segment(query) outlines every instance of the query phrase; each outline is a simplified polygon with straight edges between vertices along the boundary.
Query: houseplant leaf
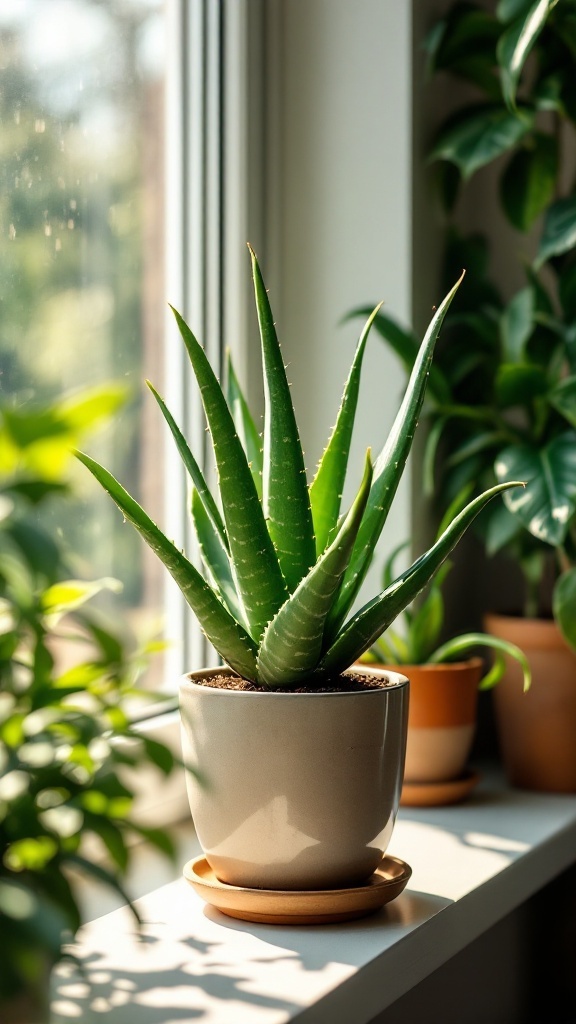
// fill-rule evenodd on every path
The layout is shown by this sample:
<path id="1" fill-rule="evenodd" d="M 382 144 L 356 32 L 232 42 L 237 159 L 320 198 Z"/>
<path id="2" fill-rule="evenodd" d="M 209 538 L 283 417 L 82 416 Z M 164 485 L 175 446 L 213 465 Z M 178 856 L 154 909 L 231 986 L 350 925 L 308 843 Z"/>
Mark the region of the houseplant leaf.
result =
<path id="1" fill-rule="evenodd" d="M 400 326 L 395 319 L 380 311 L 374 321 L 374 326 L 377 332 L 401 360 L 408 374 L 410 374 L 418 353 L 419 345 L 416 335 L 412 332 Z M 430 374 L 428 388 L 429 393 L 439 401 L 449 401 L 451 393 L 450 385 L 442 371 L 433 364 L 430 369 Z M 353 311 L 352 315 L 368 315 L 368 310 L 359 309 Z"/>
<path id="2" fill-rule="evenodd" d="M 462 280 L 463 274 L 438 308 L 430 324 L 415 361 L 403 400 L 387 440 L 375 464 L 372 487 L 348 568 L 344 577 L 336 604 L 331 614 L 327 628 L 330 636 L 334 637 L 352 604 L 367 571 L 374 549 L 387 517 L 409 453 L 423 401 L 435 344 L 445 315 Z"/>
<path id="3" fill-rule="evenodd" d="M 516 364 L 504 363 L 498 368 L 495 381 L 496 401 L 501 408 L 507 408 L 519 405 L 525 405 L 537 396 L 546 394 L 548 387 L 547 381 L 540 367 L 527 364 Z"/>
<path id="4" fill-rule="evenodd" d="M 569 196 L 558 200 L 549 207 L 545 219 L 543 232 L 535 263 L 537 268 L 552 257 L 560 255 L 570 250 L 576 246 L 576 196 Z"/>
<path id="5" fill-rule="evenodd" d="M 503 482 L 520 477 L 527 482 L 524 492 L 508 493 L 504 498 L 507 507 L 536 538 L 555 546 L 561 544 L 566 534 L 570 519 L 576 510 L 576 433 L 569 431 L 554 438 L 548 445 L 543 447 L 527 444 L 512 445 L 500 452 L 495 463 L 495 472 L 498 480 Z"/>
<path id="6" fill-rule="evenodd" d="M 497 46 L 497 56 L 501 71 L 502 91 L 505 102 L 510 109 L 515 107 L 517 86 L 525 63 L 528 56 L 547 20 L 550 12 L 557 0 L 536 0 L 526 12 L 522 12 L 519 16 L 502 35 Z"/>
<path id="7" fill-rule="evenodd" d="M 501 179 L 501 201 L 510 222 L 519 230 L 524 232 L 528 231 L 536 219 L 544 210 L 554 197 L 558 170 L 558 149 L 556 141 L 552 136 L 542 133 L 535 133 L 528 138 L 526 145 L 513 154 Z"/>
<path id="8" fill-rule="evenodd" d="M 357 406 L 362 362 L 370 329 L 380 307 L 371 312 L 361 335 L 348 379 L 345 386 L 336 422 L 310 488 L 310 501 L 314 526 L 316 551 L 317 557 L 324 551 L 331 535 L 337 524 L 347 468 L 354 421 Z"/>
<path id="9" fill-rule="evenodd" d="M 262 499 L 262 472 L 263 468 L 262 449 L 262 440 L 254 422 L 253 418 L 234 369 L 230 353 L 227 352 L 227 399 L 237 431 L 245 451 L 259 498 Z"/>
<path id="10" fill-rule="evenodd" d="M 372 477 L 372 468 L 368 451 L 362 481 L 357 497 L 333 541 L 270 624 L 264 634 L 258 655 L 257 666 L 259 681 L 267 686 L 274 687 L 290 684 L 310 675 L 317 665 L 320 656 L 326 618 L 331 606 L 333 597 L 348 562 L 369 493 Z"/>
<path id="11" fill-rule="evenodd" d="M 508 304 L 500 319 L 500 335 L 504 360 L 509 363 L 517 363 L 522 361 L 526 344 L 533 330 L 534 314 L 534 294 L 532 288 L 528 287 L 518 292 Z"/>
<path id="12" fill-rule="evenodd" d="M 576 427 L 576 376 L 570 376 L 560 381 L 548 394 L 548 399 L 557 411 L 561 413 L 572 426 Z"/>
<path id="13" fill-rule="evenodd" d="M 531 672 L 528 660 L 524 653 L 518 646 L 507 641 L 484 633 L 470 633 L 461 635 L 448 641 L 436 650 L 429 658 L 430 663 L 440 663 L 449 661 L 477 646 L 482 646 L 507 655 L 514 658 L 520 663 L 523 674 L 523 688 L 525 693 L 530 687 L 531 679 Z M 480 689 L 488 689 L 495 685 L 503 669 L 503 663 L 498 660 L 496 672 L 485 677 L 480 684 Z"/>
<path id="14" fill-rule="evenodd" d="M 200 468 L 189 447 L 187 442 L 163 400 L 149 380 L 145 382 L 157 402 L 174 438 L 179 454 L 210 519 L 224 546 L 228 551 L 228 541 L 222 518 Z"/>
<path id="15" fill-rule="evenodd" d="M 255 645 L 238 622 L 231 616 L 199 573 L 183 554 L 169 541 L 138 504 L 109 472 L 85 454 L 77 451 L 76 456 L 85 465 L 113 499 L 127 520 L 131 522 L 168 569 L 197 618 L 208 639 L 236 671 L 248 678 L 255 678 L 256 672 Z"/>
<path id="16" fill-rule="evenodd" d="M 199 387 L 207 420 L 212 436 L 218 474 L 218 480 L 234 575 L 251 634 L 255 640 L 259 639 L 267 625 L 287 596 L 284 580 L 266 524 L 250 469 L 222 391 L 204 351 L 178 312 L 173 311 L 190 358 Z"/>
<path id="17" fill-rule="evenodd" d="M 525 112 L 521 115 L 509 112 L 499 107 L 480 107 L 467 107 L 455 121 L 450 121 L 442 131 L 435 144 L 430 155 L 431 160 L 447 160 L 458 166 L 464 180 L 470 178 L 476 171 L 513 147 L 519 142 L 531 127 L 532 121 L 531 115 Z"/>
<path id="18" fill-rule="evenodd" d="M 238 601 L 228 554 L 221 538 L 207 512 L 206 508 L 197 491 L 193 489 L 191 500 L 191 513 L 203 561 L 208 571 L 213 588 L 218 592 L 222 600 L 232 615 L 238 622 L 243 623 L 243 614 Z"/>
<path id="19" fill-rule="evenodd" d="M 395 580 L 389 588 L 358 611 L 341 631 L 334 642 L 325 653 L 318 667 L 317 674 L 324 676 L 337 674 L 360 657 L 388 627 L 402 610 L 409 605 L 432 578 L 473 520 L 492 498 L 510 488 L 520 486 L 519 482 L 515 481 L 497 485 L 470 502 L 432 547 Z"/>
<path id="20" fill-rule="evenodd" d="M 263 505 L 267 525 L 288 589 L 293 592 L 316 560 L 313 524 L 303 455 L 287 379 L 266 289 L 255 254 L 250 250 L 261 341 L 265 388 L 263 481 Z M 271 619 L 279 607 L 278 603 L 264 625 Z"/>
<path id="21" fill-rule="evenodd" d="M 553 596 L 553 610 L 554 618 L 566 641 L 572 649 L 576 652 L 576 568 L 571 568 L 561 574 L 555 584 Z"/>

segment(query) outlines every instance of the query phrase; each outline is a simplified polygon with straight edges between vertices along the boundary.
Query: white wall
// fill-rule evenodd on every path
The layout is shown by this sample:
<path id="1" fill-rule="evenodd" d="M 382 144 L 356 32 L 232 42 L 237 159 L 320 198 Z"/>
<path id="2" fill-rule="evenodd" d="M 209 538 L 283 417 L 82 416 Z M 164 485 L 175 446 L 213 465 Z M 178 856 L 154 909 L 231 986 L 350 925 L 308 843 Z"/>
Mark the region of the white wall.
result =
<path id="1" fill-rule="evenodd" d="M 411 113 L 412 91 L 411 5 L 401 0 L 281 0 L 274 9 L 269 65 L 268 159 L 270 195 L 266 273 L 305 448 L 309 474 L 313 472 L 333 424 L 359 332 L 361 322 L 339 326 L 339 321 L 353 306 L 385 300 L 387 309 L 410 323 L 411 317 Z M 405 378 L 396 360 L 374 335 L 365 357 L 361 402 L 347 497 L 359 483 L 364 450 L 369 443 L 377 456 L 399 404 Z M 373 571 L 379 572 L 385 553 L 408 536 L 410 528 L 409 478 L 406 472 L 383 535 Z"/>

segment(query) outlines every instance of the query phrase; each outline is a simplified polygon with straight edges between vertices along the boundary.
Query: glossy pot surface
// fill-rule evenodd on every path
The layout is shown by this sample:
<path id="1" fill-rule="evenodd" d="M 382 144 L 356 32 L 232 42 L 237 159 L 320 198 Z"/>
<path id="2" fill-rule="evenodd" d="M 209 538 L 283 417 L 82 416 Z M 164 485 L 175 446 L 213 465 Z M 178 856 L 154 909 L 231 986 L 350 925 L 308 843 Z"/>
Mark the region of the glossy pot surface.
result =
<path id="1" fill-rule="evenodd" d="M 387 848 L 396 818 L 403 775 L 408 711 L 408 680 L 397 673 L 369 670 L 390 679 L 387 687 L 347 693 L 306 693 L 238 691 L 200 685 L 194 680 L 213 673 L 230 674 L 230 670 L 220 669 L 187 675 L 180 689 L 184 752 L 187 763 L 200 767 L 202 781 L 187 776 L 189 799 L 198 837 L 209 863 L 221 881 L 242 886 L 275 889 L 324 889 L 360 884 L 374 872 Z"/>

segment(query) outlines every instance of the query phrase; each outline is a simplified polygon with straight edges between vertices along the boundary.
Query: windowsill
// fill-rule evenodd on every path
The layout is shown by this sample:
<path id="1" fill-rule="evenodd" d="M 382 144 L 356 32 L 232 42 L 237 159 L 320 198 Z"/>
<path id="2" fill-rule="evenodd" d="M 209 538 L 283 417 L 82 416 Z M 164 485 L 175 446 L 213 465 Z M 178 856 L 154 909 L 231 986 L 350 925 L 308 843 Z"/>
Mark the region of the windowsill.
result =
<path id="1" fill-rule="evenodd" d="M 142 943 L 133 938 L 131 919 L 125 907 L 84 927 L 78 948 L 91 988 L 65 964 L 59 969 L 52 1024 L 78 1019 L 93 1024 L 105 1012 L 110 1023 L 138 1020 L 143 1024 L 202 1020 L 203 1024 L 282 1024 L 297 1019 L 300 1024 L 365 1024 L 545 885 L 576 859 L 576 797 L 547 795 L 507 790 L 499 778 L 490 776 L 480 786 L 474 798 L 462 806 L 425 810 L 401 809 L 389 852 L 407 860 L 414 870 L 408 890 L 380 914 L 347 924 L 298 928 L 248 924 L 228 918 L 205 906 L 182 878 L 150 893 L 137 903 L 145 923 Z M 189 831 L 182 833 L 189 857 L 194 851 Z"/>

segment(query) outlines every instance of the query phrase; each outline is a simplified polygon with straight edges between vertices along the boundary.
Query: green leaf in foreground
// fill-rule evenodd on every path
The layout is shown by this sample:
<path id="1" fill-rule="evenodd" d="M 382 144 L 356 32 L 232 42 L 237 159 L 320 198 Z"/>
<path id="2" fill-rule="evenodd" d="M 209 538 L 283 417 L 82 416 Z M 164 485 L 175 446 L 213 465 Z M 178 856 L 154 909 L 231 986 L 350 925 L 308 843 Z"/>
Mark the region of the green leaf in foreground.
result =
<path id="1" fill-rule="evenodd" d="M 229 665 L 242 675 L 253 678 L 256 670 L 255 645 L 240 624 L 229 614 L 210 587 L 186 557 L 164 535 L 140 506 L 109 472 L 84 453 L 76 451 L 76 456 L 85 465 L 113 499 L 127 520 L 131 522 L 169 571 L 196 616 L 201 627 L 210 641 L 225 658 Z"/>
<path id="2" fill-rule="evenodd" d="M 369 493 L 372 477 L 372 468 L 368 451 L 362 482 L 357 496 L 336 537 L 271 623 L 263 636 L 257 662 L 259 681 L 272 687 L 290 684 L 312 673 L 319 661 L 326 619 L 331 606 L 333 597 L 348 562 Z"/>
<path id="3" fill-rule="evenodd" d="M 310 488 L 310 500 L 313 518 L 317 556 L 320 556 L 325 549 L 331 535 L 337 524 L 347 468 L 354 421 L 357 406 L 362 362 L 370 329 L 379 310 L 380 304 L 370 315 L 360 338 L 350 373 L 345 386 L 336 422 Z"/>

